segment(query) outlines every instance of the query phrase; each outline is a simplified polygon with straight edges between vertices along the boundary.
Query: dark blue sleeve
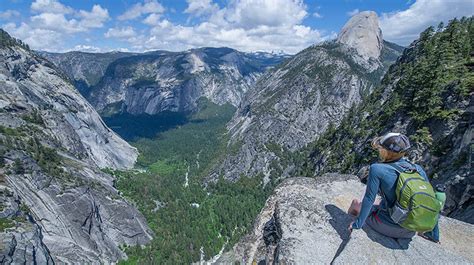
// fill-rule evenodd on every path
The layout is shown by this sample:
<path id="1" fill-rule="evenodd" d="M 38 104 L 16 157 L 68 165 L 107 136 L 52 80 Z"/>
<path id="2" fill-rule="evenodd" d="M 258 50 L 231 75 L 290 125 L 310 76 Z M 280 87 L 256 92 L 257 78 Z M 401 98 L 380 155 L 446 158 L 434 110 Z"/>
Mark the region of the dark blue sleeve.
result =
<path id="1" fill-rule="evenodd" d="M 354 229 L 360 229 L 364 225 L 365 221 L 369 214 L 375 201 L 377 193 L 379 189 L 380 183 L 379 175 L 380 167 L 375 164 L 370 166 L 369 173 L 366 190 L 362 203 L 360 213 L 358 217 L 351 227 Z"/>

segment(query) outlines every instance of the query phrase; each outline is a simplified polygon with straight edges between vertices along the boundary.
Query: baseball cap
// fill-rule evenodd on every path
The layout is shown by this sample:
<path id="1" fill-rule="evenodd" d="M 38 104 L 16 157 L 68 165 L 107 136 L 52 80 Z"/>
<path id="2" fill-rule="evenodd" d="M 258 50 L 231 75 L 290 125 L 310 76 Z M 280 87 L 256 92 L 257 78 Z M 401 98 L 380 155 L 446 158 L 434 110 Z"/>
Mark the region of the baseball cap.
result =
<path id="1" fill-rule="evenodd" d="M 379 145 L 390 151 L 397 153 L 405 152 L 406 151 L 411 148 L 411 146 L 408 137 L 400 133 L 394 133 L 390 132 L 392 133 L 388 133 L 383 136 L 375 138 L 373 142 L 374 144 Z"/>

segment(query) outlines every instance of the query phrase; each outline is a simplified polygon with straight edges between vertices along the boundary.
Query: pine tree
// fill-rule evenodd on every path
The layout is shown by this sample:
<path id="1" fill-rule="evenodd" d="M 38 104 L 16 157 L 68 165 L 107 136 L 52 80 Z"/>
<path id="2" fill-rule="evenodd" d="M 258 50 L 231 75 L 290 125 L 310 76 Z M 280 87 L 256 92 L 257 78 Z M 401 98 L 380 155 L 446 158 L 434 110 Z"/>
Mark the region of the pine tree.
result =
<path id="1" fill-rule="evenodd" d="M 15 174 L 24 174 L 25 172 L 25 170 L 20 159 L 18 158 L 16 158 L 13 165 L 13 170 Z"/>

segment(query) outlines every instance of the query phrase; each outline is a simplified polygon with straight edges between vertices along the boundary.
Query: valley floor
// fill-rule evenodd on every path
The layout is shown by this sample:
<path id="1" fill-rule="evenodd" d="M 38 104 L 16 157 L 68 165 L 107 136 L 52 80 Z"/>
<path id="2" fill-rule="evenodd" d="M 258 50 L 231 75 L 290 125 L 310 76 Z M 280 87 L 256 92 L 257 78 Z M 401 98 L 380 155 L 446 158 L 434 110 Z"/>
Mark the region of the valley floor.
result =
<path id="1" fill-rule="evenodd" d="M 169 126 L 171 129 L 159 132 L 153 137 L 142 137 L 132 137 L 139 133 L 134 126 L 127 132 L 127 123 L 123 122 L 120 133 L 124 134 L 131 144 L 137 147 L 140 152 L 136 170 L 112 172 L 118 177 L 116 185 L 126 198 L 137 205 L 139 210 L 144 214 L 150 227 L 155 233 L 154 240 L 144 248 L 137 247 L 126 249 L 129 258 L 124 264 L 146 263 L 163 264 L 178 264 L 195 262 L 201 259 L 208 259 L 219 253 L 224 246 L 231 247 L 246 233 L 272 190 L 271 186 L 262 187 L 261 178 L 242 178 L 234 183 L 222 180 L 204 187 L 203 180 L 211 168 L 226 151 L 225 125 L 233 115 L 235 108 L 229 105 L 219 106 L 203 99 L 197 113 L 188 116 L 185 123 Z M 113 121 L 117 124 L 117 116 Z"/>

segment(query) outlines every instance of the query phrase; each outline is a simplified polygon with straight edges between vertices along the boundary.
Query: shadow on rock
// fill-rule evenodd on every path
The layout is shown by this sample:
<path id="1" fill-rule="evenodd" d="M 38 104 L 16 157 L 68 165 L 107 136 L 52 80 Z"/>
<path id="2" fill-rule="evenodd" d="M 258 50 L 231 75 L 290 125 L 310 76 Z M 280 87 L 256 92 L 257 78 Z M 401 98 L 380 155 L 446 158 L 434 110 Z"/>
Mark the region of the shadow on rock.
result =
<path id="1" fill-rule="evenodd" d="M 371 240 L 382 245 L 383 246 L 387 248 L 394 249 L 404 249 L 402 250 L 408 249 L 411 239 L 396 239 L 382 235 L 371 228 L 367 225 L 363 226 L 363 230 Z"/>
<path id="2" fill-rule="evenodd" d="M 348 230 L 348 227 L 352 220 L 351 216 L 349 215 L 338 207 L 332 204 L 327 204 L 329 205 L 325 205 L 325 207 L 328 212 L 331 216 L 331 220 L 329 220 L 329 222 L 337 232 L 342 240 L 346 240 L 346 239 L 350 238 L 350 234 Z"/>
<path id="3" fill-rule="evenodd" d="M 350 239 L 351 235 L 348 230 L 348 227 L 352 220 L 353 220 L 351 216 L 344 211 L 338 207 L 332 204 L 325 205 L 325 207 L 328 212 L 331 216 L 331 220 L 328 221 L 333 227 L 339 235 L 342 240 L 343 240 L 340 245 L 333 260 L 338 257 L 344 249 Z M 368 238 L 377 243 L 378 243 L 387 248 L 394 249 L 408 249 L 411 239 L 396 239 L 385 236 L 375 231 L 367 225 L 364 225 L 363 230 L 367 235 Z"/>
<path id="4" fill-rule="evenodd" d="M 332 204 L 325 205 L 326 209 L 331 216 L 331 220 L 329 222 L 337 232 L 342 240 L 342 241 L 337 250 L 335 255 L 330 263 L 332 264 L 345 248 L 350 239 L 351 234 L 348 229 L 348 227 L 352 220 L 352 218 L 338 207 Z"/>

